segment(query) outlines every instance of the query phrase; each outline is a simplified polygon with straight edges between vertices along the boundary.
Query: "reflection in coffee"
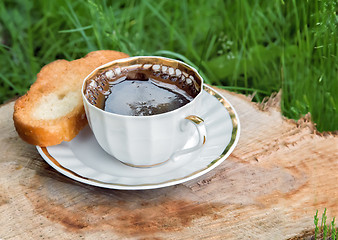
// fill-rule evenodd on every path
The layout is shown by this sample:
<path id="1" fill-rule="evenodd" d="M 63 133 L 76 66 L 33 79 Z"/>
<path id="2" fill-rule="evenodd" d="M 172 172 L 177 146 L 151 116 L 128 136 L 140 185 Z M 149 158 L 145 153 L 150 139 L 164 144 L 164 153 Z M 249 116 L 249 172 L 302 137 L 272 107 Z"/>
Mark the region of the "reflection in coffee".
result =
<path id="1" fill-rule="evenodd" d="M 105 111 L 123 115 L 138 116 L 145 116 L 159 114 L 171 111 L 181 107 L 190 102 L 193 98 L 184 91 L 175 85 L 162 82 L 149 78 L 151 79 L 139 80 L 134 79 L 130 80 L 126 79 L 121 81 L 118 81 L 110 86 L 110 93 L 107 97 L 104 106 Z"/>
<path id="2" fill-rule="evenodd" d="M 194 99 L 201 91 L 201 81 L 199 77 L 195 75 L 194 71 L 188 69 L 183 66 L 168 66 L 161 64 L 152 64 L 144 61 L 144 63 L 116 66 L 103 69 L 91 76 L 85 83 L 84 94 L 89 103 L 108 112 L 124 115 L 135 116 L 146 116 L 159 114 L 171 111 L 180 108 Z"/>

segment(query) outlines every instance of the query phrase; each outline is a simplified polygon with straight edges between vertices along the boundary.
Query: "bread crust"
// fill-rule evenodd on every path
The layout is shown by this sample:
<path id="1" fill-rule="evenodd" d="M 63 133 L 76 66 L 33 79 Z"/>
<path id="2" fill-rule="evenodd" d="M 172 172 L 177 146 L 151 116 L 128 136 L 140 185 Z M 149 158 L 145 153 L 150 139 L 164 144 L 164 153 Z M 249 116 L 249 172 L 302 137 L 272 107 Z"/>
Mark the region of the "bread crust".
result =
<path id="1" fill-rule="evenodd" d="M 60 144 L 63 141 L 70 141 L 87 125 L 87 121 L 81 96 L 81 89 L 84 78 L 96 68 L 105 63 L 118 59 L 129 57 L 126 53 L 109 50 L 101 50 L 89 53 L 84 57 L 73 61 L 57 60 L 44 66 L 37 75 L 37 80 L 33 83 L 28 92 L 17 100 L 14 106 L 13 120 L 16 130 L 21 138 L 28 143 L 39 146 L 44 147 Z M 34 117 L 34 111 L 37 111 L 43 100 L 49 96 L 53 95 L 57 96 L 61 99 L 70 93 L 75 96 L 72 109 L 65 114 L 56 118 L 46 119 Z"/>

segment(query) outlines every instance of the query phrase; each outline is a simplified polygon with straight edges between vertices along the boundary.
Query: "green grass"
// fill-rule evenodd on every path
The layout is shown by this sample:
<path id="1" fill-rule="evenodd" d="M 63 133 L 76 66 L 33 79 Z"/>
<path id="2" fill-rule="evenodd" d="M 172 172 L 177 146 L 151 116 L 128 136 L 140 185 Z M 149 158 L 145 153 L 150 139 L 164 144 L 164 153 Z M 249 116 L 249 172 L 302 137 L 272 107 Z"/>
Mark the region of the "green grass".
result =
<path id="1" fill-rule="evenodd" d="M 15 96 L 24 94 L 36 78 L 37 74 L 42 66 L 56 59 L 63 58 L 70 60 L 81 57 L 91 51 L 99 49 L 116 49 L 132 55 L 160 55 L 184 60 L 198 69 L 207 83 L 246 94 L 255 94 L 255 100 L 260 101 L 266 96 L 283 89 L 282 110 L 285 116 L 296 119 L 309 112 L 320 131 L 332 131 L 338 129 L 338 118 L 337 109 L 338 105 L 337 50 L 337 19 L 336 15 L 337 5 L 336 1 L 323 0 L 319 1 L 312 0 L 304 1 L 289 0 L 235 1 L 170 0 L 154 1 L 147 0 L 139 1 L 100 1 L 88 0 L 68 1 L 64 0 L 44 1 L 5 0 L 0 2 L 0 103 Z"/>
<path id="2" fill-rule="evenodd" d="M 324 239 L 325 240 L 329 238 L 329 239 L 336 240 L 338 236 L 338 228 L 336 228 L 335 221 L 335 217 L 333 217 L 332 221 L 327 224 L 327 218 L 326 214 L 327 210 L 326 207 L 321 218 L 321 223 L 319 226 L 318 210 L 317 210 L 315 215 L 314 216 L 314 223 L 315 227 L 314 234 L 314 240 L 320 239 Z"/>

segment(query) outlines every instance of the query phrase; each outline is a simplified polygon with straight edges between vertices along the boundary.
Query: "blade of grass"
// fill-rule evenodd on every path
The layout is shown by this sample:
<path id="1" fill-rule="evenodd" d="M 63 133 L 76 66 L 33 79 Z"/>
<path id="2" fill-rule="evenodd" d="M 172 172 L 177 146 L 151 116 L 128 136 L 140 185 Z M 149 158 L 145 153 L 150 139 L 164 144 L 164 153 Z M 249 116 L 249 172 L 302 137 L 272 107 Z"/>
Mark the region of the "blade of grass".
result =
<path id="1" fill-rule="evenodd" d="M 0 77 L 6 84 L 12 88 L 13 88 L 14 92 L 17 94 L 22 94 L 23 91 L 19 90 L 13 83 L 2 74 L 0 72 Z"/>
<path id="2" fill-rule="evenodd" d="M 73 29 L 63 30 L 58 31 L 58 33 L 67 33 L 80 32 L 84 30 L 91 29 L 94 27 L 91 25 L 87 26 L 86 26 L 78 28 Z"/>

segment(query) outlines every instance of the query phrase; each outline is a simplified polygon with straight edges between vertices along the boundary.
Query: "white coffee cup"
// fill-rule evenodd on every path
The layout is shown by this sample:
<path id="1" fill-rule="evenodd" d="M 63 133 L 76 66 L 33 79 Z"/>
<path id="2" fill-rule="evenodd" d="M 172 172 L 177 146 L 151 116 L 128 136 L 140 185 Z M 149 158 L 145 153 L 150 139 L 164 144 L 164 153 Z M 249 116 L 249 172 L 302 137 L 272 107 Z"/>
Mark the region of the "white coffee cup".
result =
<path id="1" fill-rule="evenodd" d="M 82 90 L 83 101 L 88 122 L 99 144 L 106 152 L 125 164 L 136 167 L 151 167 L 165 162 L 169 160 L 179 159 L 179 156 L 196 151 L 202 147 L 206 141 L 206 129 L 203 121 L 200 117 L 196 116 L 196 109 L 199 108 L 203 89 L 203 80 L 196 70 L 183 62 L 171 59 L 160 57 L 153 57 L 146 56 L 142 57 L 132 57 L 113 61 L 103 65 L 96 69 L 84 79 Z M 193 91 L 195 95 L 192 101 L 183 106 L 171 111 L 159 114 L 147 116 L 133 116 L 117 114 L 105 111 L 101 107 L 107 94 L 109 87 L 109 81 L 113 81 L 127 72 L 137 71 L 140 69 L 145 69 L 160 77 L 164 76 L 170 80 L 174 81 L 177 86 Z M 182 149 L 188 140 L 198 131 L 198 143 L 194 146 L 187 149 Z"/>

